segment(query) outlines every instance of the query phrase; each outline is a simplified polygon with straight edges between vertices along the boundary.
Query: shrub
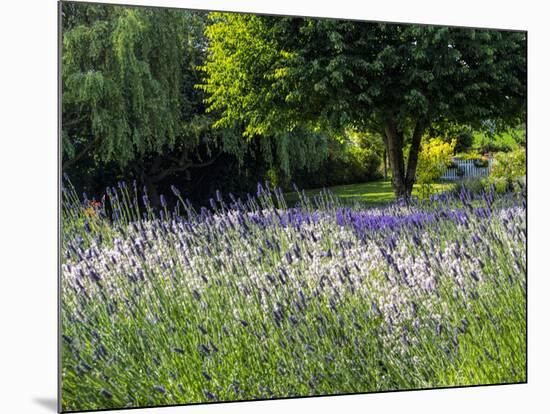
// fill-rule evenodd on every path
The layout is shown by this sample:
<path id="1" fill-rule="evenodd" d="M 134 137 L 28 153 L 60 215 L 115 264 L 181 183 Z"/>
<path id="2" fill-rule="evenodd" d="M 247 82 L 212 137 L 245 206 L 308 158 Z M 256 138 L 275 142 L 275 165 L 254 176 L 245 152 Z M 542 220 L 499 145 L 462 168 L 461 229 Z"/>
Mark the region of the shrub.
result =
<path id="1" fill-rule="evenodd" d="M 466 153 L 459 153 L 454 155 L 452 159 L 457 159 L 467 161 L 474 161 L 475 166 L 480 168 L 484 168 L 488 166 L 488 157 L 484 155 L 483 156 L 476 152 L 468 152 Z M 452 168 L 458 168 L 458 164 L 457 166 L 456 162 Z"/>
<path id="2" fill-rule="evenodd" d="M 367 148 L 355 145 L 338 144 L 329 154 L 328 159 L 323 162 L 319 168 L 310 171 L 302 170 L 293 175 L 293 180 L 299 187 L 308 188 L 314 188 L 357 183 L 375 180 L 382 177 L 380 172 L 381 158 L 372 148 Z"/>
<path id="3" fill-rule="evenodd" d="M 515 150 L 520 146 L 525 145 L 526 139 L 525 125 L 521 125 L 516 128 L 511 129 L 507 131 L 497 133 L 483 132 L 478 132 L 474 134 L 474 141 L 473 146 L 481 152 L 507 152 Z"/>
<path id="4" fill-rule="evenodd" d="M 347 152 L 348 163 L 348 167 L 350 174 L 350 178 L 354 181 L 368 181 L 379 177 L 377 173 L 381 160 L 379 156 L 371 149 L 368 148 L 354 147 L 349 148 Z"/>
<path id="5" fill-rule="evenodd" d="M 444 122 L 440 123 L 437 123 L 429 127 L 427 131 L 427 136 L 431 138 L 436 137 L 440 137 L 446 142 L 456 141 L 454 150 L 458 153 L 469 151 L 474 143 L 474 131 L 471 126 L 458 124 L 451 122 Z"/>
<path id="6" fill-rule="evenodd" d="M 482 158 L 480 158 L 474 159 L 474 165 L 479 168 L 484 168 L 488 167 L 488 158 L 484 157 Z"/>
<path id="7" fill-rule="evenodd" d="M 494 155 L 494 159 L 489 178 L 490 182 L 494 183 L 498 187 L 503 186 L 507 189 L 513 189 L 515 181 L 526 175 L 526 153 L 525 148 L 521 147 L 513 151 L 506 153 L 498 153 Z"/>
<path id="8" fill-rule="evenodd" d="M 458 194 L 464 189 L 468 190 L 471 194 L 478 194 L 482 193 L 488 189 L 489 185 L 487 180 L 483 178 L 471 178 L 466 180 L 457 181 L 454 185 L 452 191 L 453 193 Z"/>
<path id="9" fill-rule="evenodd" d="M 420 184 L 420 193 L 421 197 L 426 198 L 430 196 L 433 192 L 433 183 L 443 175 L 449 163 L 450 158 L 453 153 L 456 142 L 454 140 L 449 143 L 439 138 L 433 138 L 423 144 L 422 148 L 419 154 L 417 172 L 417 183 Z"/>

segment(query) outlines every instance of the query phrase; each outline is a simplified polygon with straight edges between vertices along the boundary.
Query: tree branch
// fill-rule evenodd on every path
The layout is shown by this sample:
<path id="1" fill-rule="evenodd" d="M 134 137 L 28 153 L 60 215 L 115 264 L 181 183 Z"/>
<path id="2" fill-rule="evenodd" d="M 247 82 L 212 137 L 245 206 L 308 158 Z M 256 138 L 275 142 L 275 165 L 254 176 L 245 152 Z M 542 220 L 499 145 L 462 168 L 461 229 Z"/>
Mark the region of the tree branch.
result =
<path id="1" fill-rule="evenodd" d="M 179 165 L 171 167 L 161 172 L 155 176 L 150 178 L 152 182 L 157 182 L 165 178 L 169 175 L 179 172 L 183 172 L 189 169 L 194 168 L 200 168 L 208 166 L 214 163 L 221 155 L 223 151 L 220 151 L 215 157 L 205 162 L 201 163 L 188 163 L 184 165 Z"/>
<path id="2" fill-rule="evenodd" d="M 83 114 L 81 116 L 64 121 L 62 121 L 63 129 L 65 129 L 68 127 L 78 124 L 83 121 L 88 117 L 88 114 Z"/>

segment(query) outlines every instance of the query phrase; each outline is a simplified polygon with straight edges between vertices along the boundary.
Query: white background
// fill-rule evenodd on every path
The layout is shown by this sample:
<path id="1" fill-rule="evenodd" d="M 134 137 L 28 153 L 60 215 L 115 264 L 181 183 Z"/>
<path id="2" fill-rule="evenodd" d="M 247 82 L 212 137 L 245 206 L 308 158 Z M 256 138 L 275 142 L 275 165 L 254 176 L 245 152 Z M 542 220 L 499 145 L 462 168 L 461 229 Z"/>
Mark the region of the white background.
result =
<path id="1" fill-rule="evenodd" d="M 0 4 L 0 103 L 0 413 L 54 412 L 57 376 L 56 355 L 56 177 L 57 7 L 56 0 L 10 0 Z M 549 120 L 549 38 L 550 14 L 544 12 L 544 2 L 471 0 L 449 1 L 365 1 L 339 0 L 322 3 L 312 0 L 211 0 L 127 1 L 131 3 L 287 14 L 522 29 L 528 29 L 529 65 L 528 150 L 529 209 L 528 290 L 529 313 L 528 336 L 528 385 L 522 385 L 316 398 L 263 402 L 195 406 L 141 410 L 136 412 L 188 413 L 321 412 L 383 412 L 406 411 L 410 413 L 471 412 L 541 412 L 548 403 L 549 343 L 548 302 L 550 276 L 545 260 L 549 250 L 548 213 Z"/>

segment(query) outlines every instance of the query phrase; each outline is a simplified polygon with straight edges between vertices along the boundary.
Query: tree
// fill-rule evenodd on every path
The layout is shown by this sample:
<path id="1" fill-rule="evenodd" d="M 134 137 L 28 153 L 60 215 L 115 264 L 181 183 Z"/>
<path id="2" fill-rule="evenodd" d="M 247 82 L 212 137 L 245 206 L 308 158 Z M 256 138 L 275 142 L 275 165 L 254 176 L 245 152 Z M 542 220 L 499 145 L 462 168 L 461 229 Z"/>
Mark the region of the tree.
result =
<path id="1" fill-rule="evenodd" d="M 213 13 L 206 33 L 209 39 L 208 55 L 203 68 L 207 76 L 202 88 L 207 92 L 209 109 L 221 113 L 216 126 L 243 125 L 245 136 L 250 138 L 289 131 L 299 127 L 316 130 L 352 128 L 382 133 L 389 158 L 394 189 L 397 196 L 409 197 L 414 182 L 422 136 L 433 123 L 445 121 L 475 125 L 486 119 L 493 119 L 500 125 L 513 125 L 525 117 L 526 95 L 526 33 L 490 30 L 395 24 L 355 22 L 324 19 L 262 16 L 221 13 Z M 408 155 L 403 153 L 407 143 L 410 148 Z"/>
<path id="2" fill-rule="evenodd" d="M 242 151 L 241 136 L 226 130 L 211 130 L 212 116 L 205 114 L 204 94 L 195 88 L 200 76 L 196 66 L 201 66 L 207 40 L 204 35 L 205 14 L 181 10 L 124 7 L 109 5 L 63 3 L 62 94 L 62 136 L 63 150 L 62 165 L 65 172 L 74 172 L 84 165 L 93 164 L 97 170 L 115 168 L 126 176 L 135 176 L 150 189 L 153 202 L 157 201 L 156 184 L 176 173 L 188 173 L 193 169 L 211 165 L 222 151 L 236 153 Z"/>

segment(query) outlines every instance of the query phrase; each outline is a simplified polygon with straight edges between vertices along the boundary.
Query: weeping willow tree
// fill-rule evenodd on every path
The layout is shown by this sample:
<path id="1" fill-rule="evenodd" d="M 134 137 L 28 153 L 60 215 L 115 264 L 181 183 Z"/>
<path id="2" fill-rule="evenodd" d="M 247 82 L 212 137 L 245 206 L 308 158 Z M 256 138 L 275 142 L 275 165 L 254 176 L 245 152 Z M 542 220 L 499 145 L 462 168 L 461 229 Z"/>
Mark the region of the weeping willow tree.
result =
<path id="1" fill-rule="evenodd" d="M 113 180 L 135 178 L 148 188 L 153 202 L 159 199 L 157 190 L 169 183 L 186 184 L 190 188 L 207 187 L 224 180 L 216 175 L 215 163 L 230 163 L 232 168 L 223 170 L 234 182 L 246 175 L 254 184 L 266 178 L 266 172 L 276 172 L 279 184 L 288 184 L 296 170 L 313 172 L 328 155 L 328 143 L 333 137 L 318 125 L 298 126 L 291 131 L 269 130 L 256 131 L 261 140 L 242 134 L 245 126 L 238 123 L 227 125 L 214 124 L 220 117 L 216 110 L 207 111 L 206 92 L 199 85 L 204 84 L 204 63 L 209 52 L 208 28 L 216 19 L 208 19 L 208 13 L 182 10 L 74 3 L 63 3 L 62 88 L 62 167 L 71 177 L 78 176 L 89 181 L 97 181 L 98 174 L 109 176 L 102 180 L 103 185 L 113 184 Z M 250 62 L 259 65 L 263 62 Z"/>
<path id="2" fill-rule="evenodd" d="M 242 139 L 228 130 L 211 130 L 211 116 L 205 114 L 202 93 L 194 87 L 200 76 L 197 68 L 200 64 L 206 47 L 204 35 L 205 15 L 191 11 L 148 8 L 139 8 L 69 3 L 63 3 L 62 96 L 62 124 L 63 170 L 70 173 L 80 167 L 85 159 L 99 166 L 113 168 L 139 179 L 150 188 L 155 198 L 155 184 L 178 172 L 188 175 L 192 169 L 208 166 L 215 161 L 222 151 L 238 154 L 243 151 Z"/>

